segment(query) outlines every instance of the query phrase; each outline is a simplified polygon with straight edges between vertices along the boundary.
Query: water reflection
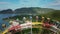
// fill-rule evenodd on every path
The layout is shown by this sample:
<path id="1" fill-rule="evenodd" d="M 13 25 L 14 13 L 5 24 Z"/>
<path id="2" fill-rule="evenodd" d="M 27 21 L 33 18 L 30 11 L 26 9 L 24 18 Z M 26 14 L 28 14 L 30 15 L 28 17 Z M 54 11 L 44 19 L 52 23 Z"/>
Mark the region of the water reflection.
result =
<path id="1" fill-rule="evenodd" d="M 11 17 L 17 15 L 15 14 L 0 14 L 0 30 L 2 30 L 3 32 L 4 28 L 2 28 L 2 24 L 6 24 L 7 28 L 9 25 L 10 24 L 2 19 L 4 18 Z"/>

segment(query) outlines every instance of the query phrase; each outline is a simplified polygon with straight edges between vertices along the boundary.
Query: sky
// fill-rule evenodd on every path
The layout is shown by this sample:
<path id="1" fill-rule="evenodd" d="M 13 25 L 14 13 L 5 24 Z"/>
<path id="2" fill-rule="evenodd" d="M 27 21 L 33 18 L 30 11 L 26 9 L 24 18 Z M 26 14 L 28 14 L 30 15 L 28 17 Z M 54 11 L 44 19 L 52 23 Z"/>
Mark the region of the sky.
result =
<path id="1" fill-rule="evenodd" d="M 7 9 L 13 9 L 14 10 L 18 8 L 27 7 L 35 7 L 48 8 L 56 9 L 60 10 L 60 0 L 0 0 L 0 10 Z"/>

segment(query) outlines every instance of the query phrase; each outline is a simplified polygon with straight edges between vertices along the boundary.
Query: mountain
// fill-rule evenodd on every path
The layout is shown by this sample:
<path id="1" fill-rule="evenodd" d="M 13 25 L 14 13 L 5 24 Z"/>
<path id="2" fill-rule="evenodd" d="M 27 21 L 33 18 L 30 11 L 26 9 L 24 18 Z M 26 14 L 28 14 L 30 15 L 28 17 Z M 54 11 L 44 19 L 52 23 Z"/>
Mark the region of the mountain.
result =
<path id="1" fill-rule="evenodd" d="M 6 9 L 8 10 L 4 10 L 0 11 L 0 14 L 12 14 L 13 12 L 13 10 L 11 9 Z"/>
<path id="2" fill-rule="evenodd" d="M 34 15 L 40 15 L 41 16 L 53 18 L 53 19 L 58 20 L 60 21 L 60 10 L 56 10 L 48 8 L 43 8 L 35 7 L 32 7 L 28 8 L 19 8 L 14 10 L 14 11 L 10 9 L 6 10 L 0 11 L 0 14 L 10 14 L 14 13 L 15 14 L 19 14 L 18 16 L 11 17 L 12 19 L 16 17 L 20 17 L 19 15 L 31 15 L 31 14 Z"/>
<path id="3" fill-rule="evenodd" d="M 18 14 L 44 14 L 45 13 L 55 11 L 53 9 L 45 8 L 34 7 L 31 7 L 27 8 L 19 8 L 14 10 L 14 11 L 10 9 L 0 11 L 0 14 L 9 14 L 13 13 Z"/>
<path id="4" fill-rule="evenodd" d="M 31 8 L 19 8 L 15 10 L 15 13 L 22 14 L 44 14 L 45 13 L 55 11 L 53 9 L 45 8 L 33 7 L 29 7 Z"/>

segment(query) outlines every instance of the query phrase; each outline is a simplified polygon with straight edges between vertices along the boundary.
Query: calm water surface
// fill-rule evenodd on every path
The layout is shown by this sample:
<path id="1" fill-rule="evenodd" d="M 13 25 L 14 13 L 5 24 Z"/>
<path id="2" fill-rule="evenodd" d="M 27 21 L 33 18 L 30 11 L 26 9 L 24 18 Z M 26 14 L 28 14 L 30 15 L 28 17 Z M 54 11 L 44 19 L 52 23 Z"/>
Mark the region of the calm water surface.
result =
<path id="1" fill-rule="evenodd" d="M 3 18 L 11 17 L 12 16 L 16 16 L 16 14 L 0 14 L 0 30 L 2 30 L 3 32 L 4 28 L 2 28 L 2 24 L 6 24 L 8 28 L 9 24 L 9 23 L 3 20 Z"/>

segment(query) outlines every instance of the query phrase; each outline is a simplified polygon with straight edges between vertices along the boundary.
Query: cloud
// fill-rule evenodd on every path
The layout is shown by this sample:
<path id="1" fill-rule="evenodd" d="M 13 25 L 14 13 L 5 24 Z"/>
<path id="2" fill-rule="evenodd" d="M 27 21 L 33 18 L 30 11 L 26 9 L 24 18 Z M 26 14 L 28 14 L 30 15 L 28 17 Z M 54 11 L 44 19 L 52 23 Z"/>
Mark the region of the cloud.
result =
<path id="1" fill-rule="evenodd" d="M 59 6 L 60 4 L 60 0 L 55 0 L 55 1 L 47 4 L 47 6 Z"/>
<path id="2" fill-rule="evenodd" d="M 0 2 L 0 4 L 11 4 L 8 2 Z"/>
<path id="3" fill-rule="evenodd" d="M 51 4 L 56 5 L 60 5 L 60 0 L 58 1 L 57 1 Z"/>

